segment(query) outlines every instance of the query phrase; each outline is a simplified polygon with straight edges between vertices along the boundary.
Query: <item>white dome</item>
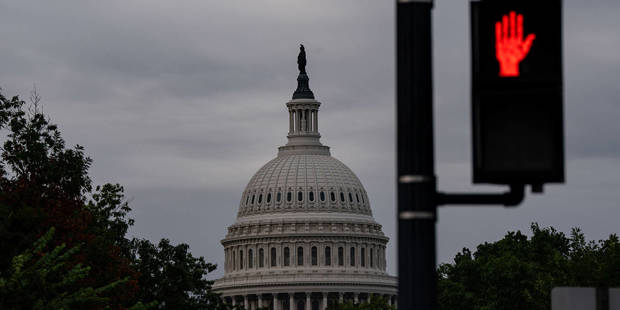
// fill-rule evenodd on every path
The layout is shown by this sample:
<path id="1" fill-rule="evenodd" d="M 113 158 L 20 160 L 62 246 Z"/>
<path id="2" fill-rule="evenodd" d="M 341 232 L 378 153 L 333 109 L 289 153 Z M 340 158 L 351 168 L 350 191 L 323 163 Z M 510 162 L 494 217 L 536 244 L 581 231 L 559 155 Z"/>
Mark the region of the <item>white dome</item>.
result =
<path id="1" fill-rule="evenodd" d="M 238 217 L 262 214 L 292 212 L 339 212 L 371 215 L 370 206 L 366 192 L 360 181 L 348 167 L 338 160 L 328 155 L 299 154 L 280 155 L 263 166 L 250 180 L 243 193 L 239 210 Z"/>

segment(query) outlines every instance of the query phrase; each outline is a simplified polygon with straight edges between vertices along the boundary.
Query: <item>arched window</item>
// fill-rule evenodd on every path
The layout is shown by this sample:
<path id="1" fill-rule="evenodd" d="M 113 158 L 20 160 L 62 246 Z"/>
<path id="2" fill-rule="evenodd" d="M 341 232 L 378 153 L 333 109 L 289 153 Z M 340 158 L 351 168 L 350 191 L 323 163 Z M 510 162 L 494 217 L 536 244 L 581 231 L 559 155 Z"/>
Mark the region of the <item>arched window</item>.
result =
<path id="1" fill-rule="evenodd" d="M 320 193 L 320 199 L 323 203 L 325 200 L 325 194 L 322 190 Z"/>
<path id="2" fill-rule="evenodd" d="M 314 192 L 312 191 L 310 192 L 309 193 L 309 201 L 312 201 L 310 202 L 314 201 Z"/>
<path id="3" fill-rule="evenodd" d="M 264 250 L 265 249 L 261 248 L 259 250 L 259 268 L 263 268 L 264 266 Z"/>
<path id="4" fill-rule="evenodd" d="M 338 264 L 339 266 L 343 266 L 344 264 L 344 251 L 343 247 L 339 247 L 338 250 Z"/>
<path id="5" fill-rule="evenodd" d="M 360 201 L 358 193 L 355 194 L 357 203 L 361 202 Z"/>
<path id="6" fill-rule="evenodd" d="M 248 251 L 248 268 L 253 268 L 253 251 L 254 250 L 250 249 Z"/>
<path id="7" fill-rule="evenodd" d="M 252 198 L 251 203 L 254 204 L 255 199 L 255 195 L 252 195 Z"/>
<path id="8" fill-rule="evenodd" d="M 260 194 L 258 199 L 258 203 L 261 204 L 262 202 L 262 194 Z"/>
<path id="9" fill-rule="evenodd" d="M 281 192 L 278 192 L 277 195 L 277 201 L 278 203 L 281 202 Z"/>
<path id="10" fill-rule="evenodd" d="M 246 197 L 246 203 L 244 204 L 248 205 L 249 204 L 249 200 L 250 196 L 248 194 Z"/>
<path id="11" fill-rule="evenodd" d="M 363 203 L 365 203 L 364 196 L 363 192 L 361 195 L 362 204 Z"/>
<path id="12" fill-rule="evenodd" d="M 267 198 L 267 203 L 270 203 L 271 201 L 271 193 L 268 193 Z"/>
<path id="13" fill-rule="evenodd" d="M 300 190 L 298 193 L 298 201 L 302 201 L 303 199 L 303 194 Z"/>
<path id="14" fill-rule="evenodd" d="M 311 262 L 313 266 L 316 266 L 318 264 L 317 251 L 317 247 L 313 246 L 311 249 L 311 254 L 312 258 Z"/>
<path id="15" fill-rule="evenodd" d="M 334 192 L 331 192 L 330 195 L 331 201 L 334 202 L 336 201 L 336 197 Z"/>
<path id="16" fill-rule="evenodd" d="M 243 250 L 240 250 L 239 253 L 239 269 L 243 269 Z"/>
<path id="17" fill-rule="evenodd" d="M 341 202 L 345 202 L 345 197 L 343 192 L 340 192 L 340 198 Z"/>
<path id="18" fill-rule="evenodd" d="M 289 247 L 285 247 L 284 250 L 284 266 L 289 266 L 290 264 L 290 251 Z"/>
<path id="19" fill-rule="evenodd" d="M 275 267 L 277 264 L 276 248 L 274 247 L 272 247 L 271 250 L 271 267 Z"/>
<path id="20" fill-rule="evenodd" d="M 303 254 L 303 247 L 298 247 L 297 252 L 297 265 L 299 266 L 303 266 L 304 261 Z"/>
<path id="21" fill-rule="evenodd" d="M 374 250 L 372 247 L 370 250 L 370 267 L 373 268 L 374 268 Z"/>
<path id="22" fill-rule="evenodd" d="M 365 248 L 361 248 L 361 256 L 360 260 L 361 264 L 361 267 L 365 267 Z"/>
<path id="23" fill-rule="evenodd" d="M 331 264 L 331 249 L 328 245 L 325 249 L 325 266 L 330 266 Z"/>
<path id="24" fill-rule="evenodd" d="M 352 204 L 353 200 L 352 195 L 349 191 L 348 195 L 349 197 L 349 202 L 351 202 Z"/>
<path id="25" fill-rule="evenodd" d="M 292 194 L 293 193 L 289 192 L 287 194 L 287 202 L 291 202 L 292 198 Z"/>
<path id="26" fill-rule="evenodd" d="M 350 264 L 351 266 L 355 266 L 355 249 L 356 248 L 352 247 L 350 249 Z"/>

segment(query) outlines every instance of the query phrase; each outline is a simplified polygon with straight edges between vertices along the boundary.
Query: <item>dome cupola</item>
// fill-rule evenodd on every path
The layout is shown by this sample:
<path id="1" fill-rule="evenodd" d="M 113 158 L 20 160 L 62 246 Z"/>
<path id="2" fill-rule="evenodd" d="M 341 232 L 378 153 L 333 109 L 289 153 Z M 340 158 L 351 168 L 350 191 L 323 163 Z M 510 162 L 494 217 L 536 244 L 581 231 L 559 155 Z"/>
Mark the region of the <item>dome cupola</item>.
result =
<path id="1" fill-rule="evenodd" d="M 289 115 L 289 131 L 287 137 L 289 142 L 284 146 L 280 147 L 278 156 L 286 155 L 301 154 L 330 155 L 329 151 L 329 147 L 322 145 L 319 140 L 320 136 L 318 129 L 318 113 L 321 103 L 315 100 L 313 92 L 309 89 L 309 78 L 305 69 L 306 61 L 305 47 L 301 44 L 298 60 L 298 64 L 299 74 L 297 80 L 298 84 L 291 101 L 286 103 Z"/>

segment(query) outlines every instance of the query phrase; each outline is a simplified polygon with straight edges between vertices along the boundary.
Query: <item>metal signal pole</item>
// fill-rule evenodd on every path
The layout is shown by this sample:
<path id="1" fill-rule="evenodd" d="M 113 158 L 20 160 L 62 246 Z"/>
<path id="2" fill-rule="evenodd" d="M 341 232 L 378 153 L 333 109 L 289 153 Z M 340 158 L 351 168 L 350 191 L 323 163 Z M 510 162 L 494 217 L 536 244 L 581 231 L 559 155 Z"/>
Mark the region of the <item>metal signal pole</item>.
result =
<path id="1" fill-rule="evenodd" d="M 534 192 L 540 192 L 544 183 L 564 183 L 564 177 L 562 68 L 561 63 L 561 0 L 550 1 L 544 8 L 535 0 L 519 0 L 520 16 L 527 15 L 532 26 L 532 33 L 539 35 L 538 44 L 544 46 L 531 56 L 522 77 L 502 74 L 500 62 L 499 78 L 493 68 L 496 61 L 497 37 L 480 30 L 481 25 L 499 30 L 496 17 L 516 16 L 514 2 L 488 1 L 472 1 L 473 56 L 472 63 L 473 114 L 474 134 L 474 183 L 485 183 L 509 186 L 509 191 L 501 193 L 445 193 L 437 191 L 434 167 L 431 22 L 432 0 L 396 0 L 397 52 L 397 145 L 399 305 L 400 309 L 437 310 L 436 245 L 437 207 L 449 205 L 490 205 L 517 206 L 524 200 L 526 185 L 531 185 Z M 535 113 L 528 105 L 516 108 L 513 99 L 516 95 L 537 103 Z M 529 149 L 531 153 L 513 152 L 515 141 L 524 141 L 522 149 Z M 491 66 L 480 66 L 481 61 L 492 62 Z M 527 166 L 533 160 L 544 165 Z M 494 82 L 481 88 L 481 81 Z M 485 91 L 487 95 L 483 98 L 478 94 Z M 496 115 L 504 117 L 498 123 Z"/>
<path id="2" fill-rule="evenodd" d="M 398 305 L 399 309 L 432 310 L 437 309 L 436 282 L 436 216 L 437 212 L 435 171 L 434 162 L 432 79 L 431 12 L 433 5 L 432 0 L 397 0 L 396 24 L 397 28 L 397 158 L 398 198 L 398 253 L 399 301 Z"/>

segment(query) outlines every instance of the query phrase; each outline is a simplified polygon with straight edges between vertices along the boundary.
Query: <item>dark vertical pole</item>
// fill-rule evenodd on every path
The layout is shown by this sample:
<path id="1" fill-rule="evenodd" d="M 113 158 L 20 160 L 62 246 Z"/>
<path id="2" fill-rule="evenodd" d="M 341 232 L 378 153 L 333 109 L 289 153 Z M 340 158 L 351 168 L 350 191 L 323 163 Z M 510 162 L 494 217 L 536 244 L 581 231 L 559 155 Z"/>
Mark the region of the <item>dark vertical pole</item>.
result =
<path id="1" fill-rule="evenodd" d="M 435 236 L 436 204 L 434 200 L 436 191 L 434 164 L 432 80 L 431 18 L 432 0 L 397 0 L 397 139 L 398 205 L 398 244 L 399 308 L 409 310 L 437 310 L 436 283 L 436 240 Z"/>

